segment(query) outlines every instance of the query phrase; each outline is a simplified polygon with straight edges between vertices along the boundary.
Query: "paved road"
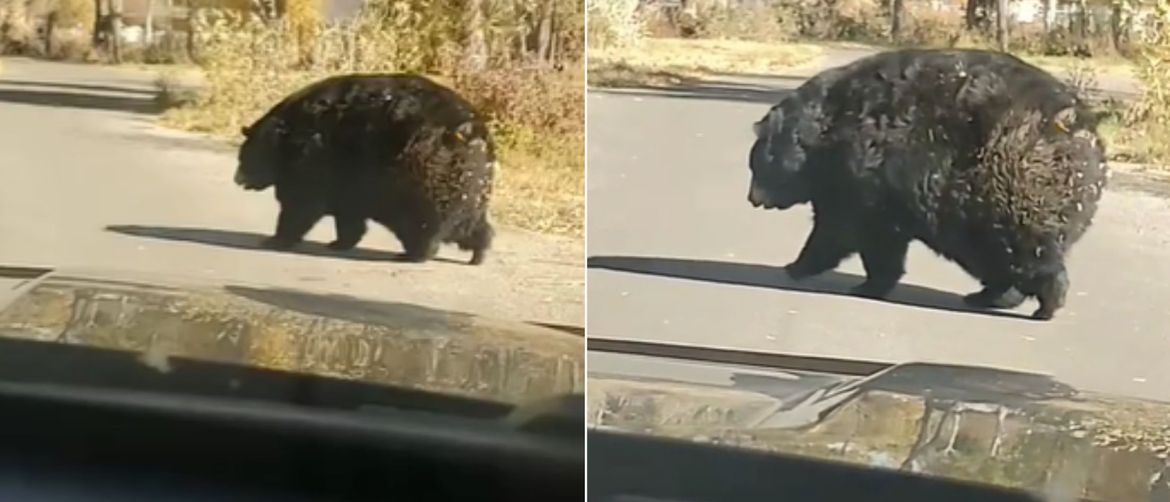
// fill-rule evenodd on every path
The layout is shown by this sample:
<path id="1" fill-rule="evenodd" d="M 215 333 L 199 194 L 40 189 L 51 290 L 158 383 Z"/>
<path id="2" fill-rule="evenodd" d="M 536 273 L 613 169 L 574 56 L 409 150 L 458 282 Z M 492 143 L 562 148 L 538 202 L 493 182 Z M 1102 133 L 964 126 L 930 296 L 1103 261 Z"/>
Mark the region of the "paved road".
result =
<path id="1" fill-rule="evenodd" d="M 1001 315 L 961 311 L 959 295 L 975 290 L 976 282 L 917 243 L 911 248 L 906 279 L 889 301 L 866 300 L 841 294 L 861 279 L 863 271 L 856 256 L 835 272 L 796 286 L 777 268 L 795 258 L 810 228 L 811 213 L 806 206 L 783 212 L 752 209 L 746 200 L 749 175 L 746 163 L 752 125 L 781 94 L 781 87 L 799 84 L 799 78 L 713 83 L 681 90 L 591 90 L 589 95 L 588 292 L 590 336 L 648 340 L 896 362 L 923 361 L 982 365 L 1047 373 L 1080 388 L 1170 401 L 1170 236 L 1170 181 L 1154 182 L 1130 173 L 1116 175 L 1092 230 L 1070 258 L 1071 290 L 1067 306 L 1054 321 L 1043 323 L 1023 318 L 1037 305 L 1032 301 Z"/>
<path id="2" fill-rule="evenodd" d="M 389 232 L 374 226 L 356 251 L 344 255 L 328 252 L 322 244 L 334 239 L 331 219 L 324 219 L 308 237 L 313 243 L 297 254 L 256 250 L 255 243 L 274 228 L 277 209 L 271 192 L 249 193 L 233 185 L 234 150 L 219 142 L 154 126 L 150 74 L 90 66 L 4 59 L 0 81 L 0 264 L 114 268 L 206 278 L 225 283 L 249 283 L 404 302 L 515 319 L 581 325 L 584 320 L 582 243 L 507 230 L 501 232 L 496 249 L 481 268 L 463 265 L 469 256 L 452 247 L 441 252 L 444 260 L 421 265 L 392 262 L 400 247 Z"/>

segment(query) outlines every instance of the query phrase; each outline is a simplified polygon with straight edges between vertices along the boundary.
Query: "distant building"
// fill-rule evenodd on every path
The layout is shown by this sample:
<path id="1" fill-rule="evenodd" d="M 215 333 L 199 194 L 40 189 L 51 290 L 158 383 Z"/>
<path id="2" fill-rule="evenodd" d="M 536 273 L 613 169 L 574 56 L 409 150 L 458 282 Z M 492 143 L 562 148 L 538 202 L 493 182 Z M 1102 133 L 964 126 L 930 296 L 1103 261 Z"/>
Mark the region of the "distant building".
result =
<path id="1" fill-rule="evenodd" d="M 177 30 L 185 30 L 188 0 L 122 0 L 122 19 L 123 27 L 121 35 L 123 41 L 130 43 L 146 42 L 146 28 L 148 16 L 153 15 L 153 36 L 158 37 L 164 33 L 160 28 L 169 24 Z M 321 0 L 324 18 L 327 21 L 341 21 L 355 17 L 364 5 L 366 0 Z M 224 5 L 239 4 L 239 0 L 224 0 Z"/>

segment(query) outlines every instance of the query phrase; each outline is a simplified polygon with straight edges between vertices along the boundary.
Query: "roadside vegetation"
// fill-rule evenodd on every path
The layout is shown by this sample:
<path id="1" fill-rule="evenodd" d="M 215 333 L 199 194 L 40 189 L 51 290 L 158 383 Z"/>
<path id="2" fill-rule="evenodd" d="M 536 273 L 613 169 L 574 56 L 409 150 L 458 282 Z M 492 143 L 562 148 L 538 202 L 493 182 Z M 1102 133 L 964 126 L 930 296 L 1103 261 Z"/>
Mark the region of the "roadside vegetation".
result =
<path id="1" fill-rule="evenodd" d="M 1170 144 L 1165 140 L 1170 132 L 1170 1 L 1156 0 L 1150 22 L 1155 28 L 1148 31 L 1134 57 L 1136 61 L 1135 75 L 1142 91 L 1142 97 L 1131 106 L 1123 108 L 1118 121 L 1117 143 L 1122 154 L 1136 162 L 1153 164 L 1163 167 L 1170 165 Z"/>
<path id="2" fill-rule="evenodd" d="M 816 45 L 798 43 L 787 34 L 787 28 L 779 19 L 752 17 L 756 14 L 740 9 L 710 16 L 712 27 L 697 30 L 694 22 L 681 18 L 674 10 L 657 8 L 653 4 L 638 0 L 587 0 L 589 19 L 589 84 L 598 86 L 679 83 L 690 79 L 725 74 L 765 74 L 813 61 L 820 51 Z"/>
<path id="3" fill-rule="evenodd" d="M 776 45 L 753 41 L 726 39 L 645 38 L 638 43 L 634 51 L 606 47 L 590 48 L 589 82 L 593 85 L 628 85 L 640 83 L 677 83 L 693 78 L 709 77 L 724 74 L 768 74 L 815 60 L 820 48 L 810 44 L 790 44 Z"/>
<path id="4" fill-rule="evenodd" d="M 748 3 L 707 0 L 587 0 L 590 19 L 589 84 L 595 86 L 677 85 L 717 74 L 776 74 L 802 66 L 810 74 L 822 53 L 833 48 L 956 47 L 1007 50 L 1072 82 L 1098 101 L 1106 115 L 1103 131 L 1113 161 L 1170 165 L 1170 145 L 1158 138 L 1166 136 L 1170 105 L 1170 0 L 1063 1 L 1037 0 L 1039 11 L 1032 23 L 1009 21 L 999 30 L 996 0 L 960 0 L 935 8 L 932 3 L 901 0 L 770 0 Z M 1123 101 L 1093 92 L 1105 80 L 1135 83 L 1139 96 Z M 1044 9 L 1054 6 L 1049 16 Z"/>
<path id="5" fill-rule="evenodd" d="M 121 0 L 0 0 L 0 51 L 48 58 L 125 65 L 148 65 L 158 71 L 159 103 L 168 109 L 161 117 L 162 124 L 239 141 L 239 131 L 285 95 L 311 82 L 330 75 L 358 72 L 407 72 L 427 75 L 455 89 L 474 103 L 489 117 L 500 148 L 500 169 L 492 212 L 499 223 L 534 231 L 581 238 L 584 228 L 584 9 L 578 0 L 370 0 L 353 12 L 327 20 L 321 0 L 194 0 L 177 8 L 174 0 L 148 0 L 147 13 L 120 14 Z M 66 16 L 50 14 L 68 5 L 83 13 Z M 112 37 L 115 23 L 134 37 Z"/>

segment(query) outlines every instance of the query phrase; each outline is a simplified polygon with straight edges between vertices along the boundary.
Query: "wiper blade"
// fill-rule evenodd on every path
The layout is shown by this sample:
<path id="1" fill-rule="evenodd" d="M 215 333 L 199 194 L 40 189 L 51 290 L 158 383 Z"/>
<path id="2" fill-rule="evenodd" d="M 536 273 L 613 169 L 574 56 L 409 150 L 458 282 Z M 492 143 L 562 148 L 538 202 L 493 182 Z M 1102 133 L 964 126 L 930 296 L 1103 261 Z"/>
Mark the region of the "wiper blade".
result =
<path id="1" fill-rule="evenodd" d="M 893 367 L 892 363 L 761 352 L 705 346 L 602 338 L 598 338 L 590 335 L 587 341 L 588 351 L 611 352 L 616 353 L 734 365 L 751 366 L 780 370 L 812 372 L 848 376 L 868 376 Z"/>

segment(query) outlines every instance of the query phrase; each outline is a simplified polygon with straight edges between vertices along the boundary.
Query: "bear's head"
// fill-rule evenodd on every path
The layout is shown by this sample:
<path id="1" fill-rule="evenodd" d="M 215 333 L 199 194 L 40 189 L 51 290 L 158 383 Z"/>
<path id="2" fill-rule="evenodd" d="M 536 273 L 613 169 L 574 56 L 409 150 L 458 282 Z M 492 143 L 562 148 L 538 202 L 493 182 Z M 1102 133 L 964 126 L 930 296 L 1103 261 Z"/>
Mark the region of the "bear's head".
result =
<path id="1" fill-rule="evenodd" d="M 278 119 L 271 118 L 241 128 L 241 133 L 244 137 L 244 141 L 239 149 L 238 156 L 238 166 L 234 176 L 234 182 L 246 190 L 261 191 L 275 184 L 282 153 L 284 140 L 287 134 L 287 128 L 283 122 Z"/>
<path id="2" fill-rule="evenodd" d="M 808 149 L 816 140 L 819 132 L 806 115 L 805 104 L 797 97 L 789 97 L 771 109 L 764 118 L 753 124 L 755 139 L 750 151 L 749 160 L 751 179 L 748 200 L 754 207 L 774 208 L 782 210 L 811 200 L 811 188 L 806 178 L 805 167 Z"/>

